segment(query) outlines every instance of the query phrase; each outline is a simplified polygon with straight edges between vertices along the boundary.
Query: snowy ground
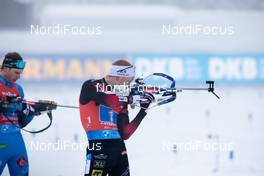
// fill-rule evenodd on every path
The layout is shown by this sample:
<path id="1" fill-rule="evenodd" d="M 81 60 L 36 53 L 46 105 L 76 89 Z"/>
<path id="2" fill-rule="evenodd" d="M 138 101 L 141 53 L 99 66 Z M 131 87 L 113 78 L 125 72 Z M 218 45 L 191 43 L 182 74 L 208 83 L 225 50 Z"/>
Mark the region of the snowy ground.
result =
<path id="1" fill-rule="evenodd" d="M 264 152 L 262 151 L 264 147 L 264 111 L 263 107 L 264 101 L 264 87 L 221 87 L 216 90 L 221 97 L 220 101 L 206 92 L 187 92 L 178 94 L 177 100 L 169 105 L 155 109 L 149 112 L 148 115 L 134 135 L 126 142 L 129 155 L 131 174 L 133 176 L 144 176 L 148 175 L 159 176 L 190 176 L 194 175 L 201 176 L 209 176 L 213 175 L 222 176 L 264 176 Z M 52 127 L 41 134 L 33 135 L 23 132 L 24 137 L 27 147 L 30 164 L 30 176 L 47 176 L 70 176 L 83 175 L 84 171 L 86 136 L 82 128 L 79 118 L 79 111 L 72 109 L 57 109 L 54 113 L 54 121 Z M 60 104 L 78 105 L 78 98 L 81 85 L 72 85 L 41 87 L 26 85 L 25 88 L 26 97 L 31 100 L 44 99 L 56 100 Z M 30 125 L 28 129 L 39 127 L 39 124 L 45 124 L 47 120 L 44 115 Z M 138 111 L 133 109 L 130 114 L 132 118 Z M 220 146 L 221 151 L 217 150 L 213 150 L 212 146 Z M 8 175 L 7 168 L 3 175 Z"/>

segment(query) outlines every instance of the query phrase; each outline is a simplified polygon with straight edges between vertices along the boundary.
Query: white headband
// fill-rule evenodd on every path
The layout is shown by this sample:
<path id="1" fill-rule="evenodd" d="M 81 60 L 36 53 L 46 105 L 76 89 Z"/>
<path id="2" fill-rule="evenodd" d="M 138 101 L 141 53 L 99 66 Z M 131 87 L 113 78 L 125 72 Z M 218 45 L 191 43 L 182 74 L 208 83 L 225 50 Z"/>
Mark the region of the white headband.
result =
<path id="1" fill-rule="evenodd" d="M 134 77 L 135 75 L 135 67 L 133 66 L 122 66 L 112 65 L 110 69 L 110 71 L 108 75 L 112 76 L 127 77 Z"/>

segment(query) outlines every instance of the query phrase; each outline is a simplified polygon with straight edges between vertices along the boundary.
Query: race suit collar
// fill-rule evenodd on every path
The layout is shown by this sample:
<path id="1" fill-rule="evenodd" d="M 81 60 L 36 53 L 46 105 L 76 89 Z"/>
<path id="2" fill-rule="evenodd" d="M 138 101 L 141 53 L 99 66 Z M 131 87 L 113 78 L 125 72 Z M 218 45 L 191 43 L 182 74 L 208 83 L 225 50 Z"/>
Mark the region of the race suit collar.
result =
<path id="1" fill-rule="evenodd" d="M 0 82 L 1 82 L 5 85 L 11 88 L 13 85 L 14 84 L 10 83 L 0 74 Z"/>

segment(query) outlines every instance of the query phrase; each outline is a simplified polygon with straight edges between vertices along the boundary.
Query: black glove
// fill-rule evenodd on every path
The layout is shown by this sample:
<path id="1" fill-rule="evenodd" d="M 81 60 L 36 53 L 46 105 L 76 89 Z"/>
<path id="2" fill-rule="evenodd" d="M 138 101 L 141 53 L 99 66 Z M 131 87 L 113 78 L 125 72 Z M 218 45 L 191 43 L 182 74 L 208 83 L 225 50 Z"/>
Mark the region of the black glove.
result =
<path id="1" fill-rule="evenodd" d="M 155 100 L 155 97 L 150 93 L 144 93 L 142 97 L 142 98 L 146 100 L 141 100 L 140 103 L 140 107 L 144 109 L 147 109 L 151 103 Z"/>
<path id="2" fill-rule="evenodd" d="M 24 115 L 28 116 L 35 115 L 35 110 L 32 105 L 30 105 L 27 103 L 22 103 L 22 111 Z"/>

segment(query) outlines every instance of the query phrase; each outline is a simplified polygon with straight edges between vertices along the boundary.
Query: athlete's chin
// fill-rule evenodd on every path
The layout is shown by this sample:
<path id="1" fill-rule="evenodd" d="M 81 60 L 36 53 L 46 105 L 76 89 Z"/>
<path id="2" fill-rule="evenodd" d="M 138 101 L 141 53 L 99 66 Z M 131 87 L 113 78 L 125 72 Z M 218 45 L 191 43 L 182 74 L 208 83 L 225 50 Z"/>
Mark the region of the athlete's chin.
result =
<path id="1" fill-rule="evenodd" d="M 14 83 L 19 79 L 13 79 L 12 82 Z"/>

